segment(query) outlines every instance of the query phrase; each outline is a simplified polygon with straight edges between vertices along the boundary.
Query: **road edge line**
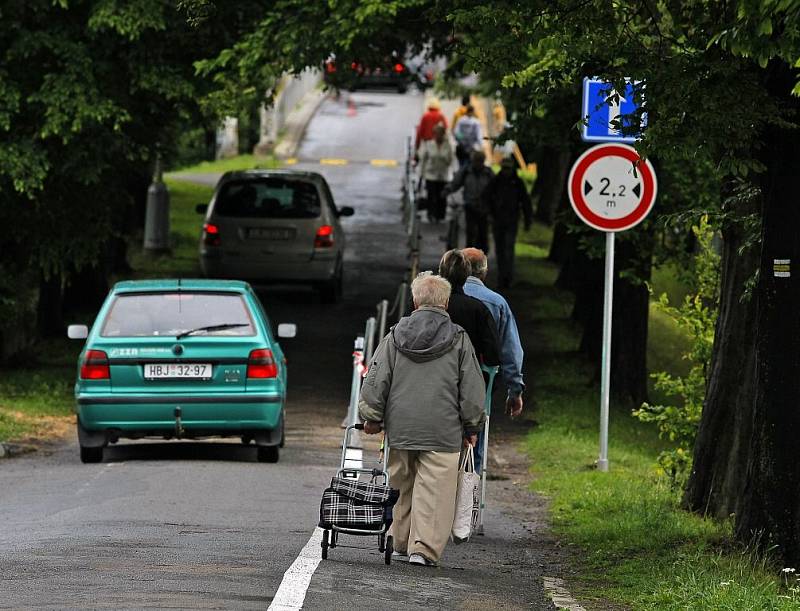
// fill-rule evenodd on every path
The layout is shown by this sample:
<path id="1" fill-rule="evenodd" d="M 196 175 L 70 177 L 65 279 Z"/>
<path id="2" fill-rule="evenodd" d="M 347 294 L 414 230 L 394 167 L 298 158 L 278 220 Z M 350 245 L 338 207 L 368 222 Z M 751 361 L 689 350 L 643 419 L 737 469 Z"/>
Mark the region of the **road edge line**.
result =
<path id="1" fill-rule="evenodd" d="M 321 560 L 321 550 L 322 528 L 316 527 L 310 538 L 293 563 L 286 571 L 269 607 L 267 611 L 292 611 L 302 609 L 307 591 L 314 573 Z"/>

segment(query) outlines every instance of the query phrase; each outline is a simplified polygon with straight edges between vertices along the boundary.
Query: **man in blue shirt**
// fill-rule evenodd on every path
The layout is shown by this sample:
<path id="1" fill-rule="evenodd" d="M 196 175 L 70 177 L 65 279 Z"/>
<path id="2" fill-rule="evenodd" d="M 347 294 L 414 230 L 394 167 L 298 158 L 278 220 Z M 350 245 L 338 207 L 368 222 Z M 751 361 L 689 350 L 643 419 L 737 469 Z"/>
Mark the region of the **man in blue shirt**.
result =
<path id="1" fill-rule="evenodd" d="M 522 373 L 522 366 L 524 354 L 521 344 L 515 318 L 505 298 L 485 286 L 484 283 L 488 270 L 487 258 L 483 251 L 476 248 L 466 248 L 461 251 L 471 264 L 472 275 L 468 277 L 463 289 L 466 294 L 483 302 L 489 310 L 497 324 L 500 343 L 500 369 L 507 388 L 506 412 L 515 417 L 521 414 L 523 407 L 522 394 L 525 388 Z"/>

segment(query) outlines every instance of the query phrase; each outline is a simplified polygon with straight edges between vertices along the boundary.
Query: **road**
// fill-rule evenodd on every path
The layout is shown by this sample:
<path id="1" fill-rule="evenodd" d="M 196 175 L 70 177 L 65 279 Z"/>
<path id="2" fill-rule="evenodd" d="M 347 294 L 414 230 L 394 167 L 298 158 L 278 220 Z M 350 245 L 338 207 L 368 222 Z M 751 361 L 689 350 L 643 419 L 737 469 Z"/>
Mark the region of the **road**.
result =
<path id="1" fill-rule="evenodd" d="M 103 464 L 85 465 L 79 463 L 76 440 L 70 439 L 48 451 L 0 463 L 0 609 L 43 608 L 125 608 L 266 609 L 271 605 L 287 570 L 315 532 L 320 497 L 338 463 L 342 421 L 349 396 L 353 341 L 381 298 L 392 298 L 407 266 L 404 229 L 400 221 L 399 201 L 402 167 L 371 166 L 370 159 L 402 159 L 406 138 L 422 109 L 422 97 L 414 94 L 357 93 L 349 105 L 346 98 L 325 101 L 309 127 L 297 164 L 326 174 L 338 205 L 353 205 L 357 215 L 343 221 L 348 237 L 344 298 L 338 305 L 321 305 L 312 291 L 277 287 L 260 294 L 274 322 L 297 322 L 300 334 L 285 344 L 290 370 L 287 443 L 278 465 L 256 463 L 254 449 L 235 442 L 123 442 L 106 450 Z M 354 548 L 339 547 L 317 567 L 304 595 L 304 609 L 451 609 L 553 609 L 542 590 L 541 577 L 546 561 L 531 532 L 531 516 L 524 511 L 531 498 L 510 482 L 493 482 L 486 535 L 467 545 L 448 548 L 442 568 L 428 569 L 397 562 L 386 568 L 372 538 L 341 540 Z M 424 226 L 425 263 L 432 266 L 439 257 L 438 227 Z M 323 158 L 345 159 L 347 165 L 319 165 Z M 216 176 L 195 177 L 212 183 Z"/>

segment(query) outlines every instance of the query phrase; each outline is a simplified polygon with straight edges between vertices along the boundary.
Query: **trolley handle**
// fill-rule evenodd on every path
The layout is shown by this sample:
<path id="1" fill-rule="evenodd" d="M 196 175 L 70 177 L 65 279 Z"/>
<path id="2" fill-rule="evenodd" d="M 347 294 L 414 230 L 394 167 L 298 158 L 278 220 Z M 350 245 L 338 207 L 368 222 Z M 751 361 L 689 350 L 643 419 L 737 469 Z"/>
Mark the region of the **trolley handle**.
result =
<path id="1" fill-rule="evenodd" d="M 357 430 L 363 430 L 364 428 L 364 424 L 362 423 L 357 423 L 351 426 L 353 427 L 350 428 L 353 428 Z"/>

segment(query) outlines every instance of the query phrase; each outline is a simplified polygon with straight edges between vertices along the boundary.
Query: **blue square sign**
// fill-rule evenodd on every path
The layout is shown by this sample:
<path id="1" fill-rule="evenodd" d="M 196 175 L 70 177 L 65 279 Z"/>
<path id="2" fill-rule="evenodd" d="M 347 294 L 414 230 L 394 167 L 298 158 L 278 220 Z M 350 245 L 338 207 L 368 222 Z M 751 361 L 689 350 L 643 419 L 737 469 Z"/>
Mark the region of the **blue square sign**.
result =
<path id="1" fill-rule="evenodd" d="M 630 125 L 630 117 L 638 108 L 633 95 L 633 83 L 630 79 L 626 79 L 626 88 L 624 94 L 619 96 L 619 101 L 613 99 L 616 93 L 611 83 L 596 79 L 584 78 L 583 89 L 582 119 L 584 123 L 581 134 L 582 140 L 588 142 L 621 142 L 632 143 L 638 140 L 640 131 L 646 126 L 647 120 L 646 113 L 642 115 L 641 123 L 636 135 L 629 134 L 623 135 L 613 125 L 622 121 L 623 125 Z"/>

